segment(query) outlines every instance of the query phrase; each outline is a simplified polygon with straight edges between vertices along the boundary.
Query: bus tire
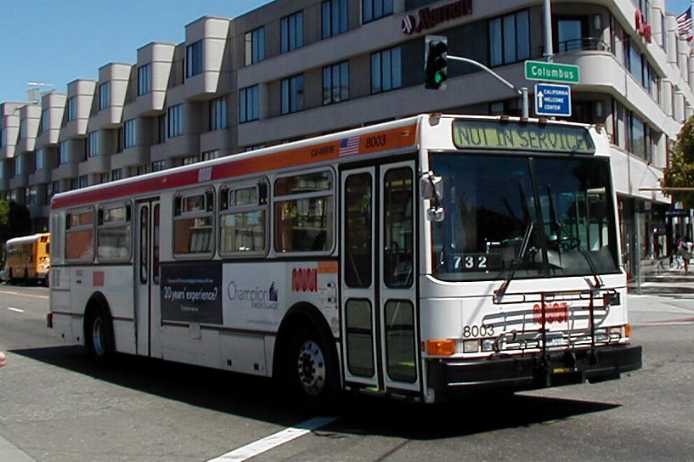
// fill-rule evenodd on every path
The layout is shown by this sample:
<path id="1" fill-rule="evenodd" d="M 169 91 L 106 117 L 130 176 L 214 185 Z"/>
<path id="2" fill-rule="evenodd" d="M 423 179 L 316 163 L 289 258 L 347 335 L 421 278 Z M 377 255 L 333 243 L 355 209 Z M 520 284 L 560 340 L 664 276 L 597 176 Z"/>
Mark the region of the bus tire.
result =
<path id="1" fill-rule="evenodd" d="M 107 309 L 101 306 L 94 309 L 88 310 L 88 314 L 85 321 L 85 345 L 90 356 L 94 359 L 100 362 L 105 362 L 112 356 L 115 350 L 115 345 L 112 319 Z"/>
<path id="2" fill-rule="evenodd" d="M 308 407 L 315 408 L 320 408 L 334 404 L 337 397 L 339 386 L 339 379 L 337 361 L 335 349 L 317 329 L 312 326 L 303 325 L 291 336 L 285 368 L 286 374 L 290 389 L 301 398 Z"/>

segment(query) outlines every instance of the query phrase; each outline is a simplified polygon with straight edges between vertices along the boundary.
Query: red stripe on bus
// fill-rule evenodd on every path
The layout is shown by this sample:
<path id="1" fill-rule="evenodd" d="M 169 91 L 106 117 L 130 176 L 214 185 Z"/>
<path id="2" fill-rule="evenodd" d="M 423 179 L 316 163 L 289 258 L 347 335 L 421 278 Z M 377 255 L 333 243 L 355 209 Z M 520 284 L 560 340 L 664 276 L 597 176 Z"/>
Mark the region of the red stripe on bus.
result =
<path id="1" fill-rule="evenodd" d="M 233 155 L 228 162 L 212 166 L 210 175 L 204 175 L 206 180 L 217 180 L 292 167 L 302 166 L 329 160 L 337 160 L 340 152 L 340 140 L 334 141 L 240 160 L 233 160 Z M 51 207 L 55 209 L 85 205 L 131 196 L 157 192 L 163 190 L 194 185 L 201 182 L 201 171 L 211 167 L 201 167 L 154 178 L 145 179 L 126 184 L 103 188 L 53 199 Z M 372 133 L 368 133 L 361 135 L 358 155 L 368 154 L 414 146 L 416 138 L 416 124 Z"/>

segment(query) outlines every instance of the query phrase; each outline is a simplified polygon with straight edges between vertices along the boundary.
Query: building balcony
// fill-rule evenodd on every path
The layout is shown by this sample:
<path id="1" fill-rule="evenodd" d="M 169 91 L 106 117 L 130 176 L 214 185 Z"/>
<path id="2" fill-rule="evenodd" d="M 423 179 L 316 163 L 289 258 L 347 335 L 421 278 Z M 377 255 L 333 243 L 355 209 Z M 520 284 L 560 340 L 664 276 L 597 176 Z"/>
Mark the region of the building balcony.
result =
<path id="1" fill-rule="evenodd" d="M 202 153 L 215 150 L 219 150 L 222 156 L 230 153 L 233 148 L 233 139 L 231 130 L 227 129 L 222 129 L 220 130 L 209 131 L 200 135 L 200 152 Z"/>
<path id="2" fill-rule="evenodd" d="M 52 181 L 56 181 L 75 178 L 78 176 L 78 163 L 67 163 L 59 166 L 52 171 L 51 178 Z"/>
<path id="3" fill-rule="evenodd" d="M 138 56 L 136 68 L 132 74 L 133 81 L 130 86 L 123 115 L 124 120 L 141 117 L 151 117 L 163 113 L 167 90 L 172 68 L 175 46 L 171 44 L 153 42 L 138 49 Z M 138 95 L 139 70 L 145 66 L 149 69 L 142 72 L 148 72 L 145 76 L 149 78 L 149 88 L 146 93 Z"/>
<path id="4" fill-rule="evenodd" d="M 151 146 L 150 157 L 150 161 L 152 162 L 171 159 L 200 153 L 200 134 L 188 134 L 169 139 L 164 143 Z"/>
<path id="5" fill-rule="evenodd" d="M 28 184 L 28 175 L 26 174 L 22 174 L 14 177 L 10 179 L 9 184 L 9 189 L 13 190 L 15 189 L 26 188 Z"/>
<path id="6" fill-rule="evenodd" d="M 30 152 L 35 150 L 36 144 L 36 138 L 21 138 L 19 142 L 16 147 L 16 152 L 19 153 Z"/>
<path id="7" fill-rule="evenodd" d="M 103 173 L 110 172 L 111 168 L 111 156 L 105 155 L 96 156 L 79 163 L 78 171 L 78 175 L 83 176 L 81 175 L 98 174 Z"/>
<path id="8" fill-rule="evenodd" d="M 188 47 L 200 41 L 199 57 L 201 64 L 200 72 L 185 79 L 185 98 L 191 100 L 202 100 L 211 98 L 218 94 L 223 73 L 223 67 L 232 63 L 225 63 L 225 53 L 229 32 L 230 22 L 227 18 L 203 17 L 186 26 L 186 38 L 185 45 Z"/>
<path id="9" fill-rule="evenodd" d="M 59 128 L 57 129 L 53 129 L 45 130 L 37 136 L 35 148 L 38 149 L 44 148 L 50 146 L 56 146 L 59 142 L 60 133 L 61 133 Z"/>
<path id="10" fill-rule="evenodd" d="M 51 169 L 47 168 L 37 170 L 33 173 L 28 176 L 28 182 L 29 186 L 33 186 L 41 184 L 46 184 L 51 182 Z"/>
<path id="11" fill-rule="evenodd" d="M 137 146 L 123 151 L 123 152 L 112 155 L 110 159 L 111 163 L 111 169 L 116 169 L 125 168 L 133 166 L 148 165 L 149 161 L 150 147 Z"/>
<path id="12" fill-rule="evenodd" d="M 42 127 L 42 132 L 38 134 L 36 142 L 37 149 L 52 145 L 58 144 L 61 128 L 62 126 L 67 96 L 62 93 L 52 92 L 41 97 L 41 110 L 47 112 L 47 126 Z"/>

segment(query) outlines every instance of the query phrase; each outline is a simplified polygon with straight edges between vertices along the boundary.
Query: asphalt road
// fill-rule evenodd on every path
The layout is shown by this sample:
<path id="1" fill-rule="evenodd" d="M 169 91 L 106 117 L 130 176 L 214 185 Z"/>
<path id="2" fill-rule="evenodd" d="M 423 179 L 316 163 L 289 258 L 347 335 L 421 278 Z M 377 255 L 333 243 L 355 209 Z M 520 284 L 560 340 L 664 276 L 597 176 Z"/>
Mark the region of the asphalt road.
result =
<path id="1" fill-rule="evenodd" d="M 635 298 L 636 341 L 645 347 L 645 368 L 617 381 L 552 389 L 501 398 L 476 399 L 451 405 L 431 407 L 364 397 L 346 399 L 344 405 L 334 411 L 328 424 L 258 455 L 252 460 L 345 461 L 551 460 L 555 461 L 694 460 L 694 324 L 686 320 L 694 316 L 694 295 L 676 298 L 677 306 L 664 318 L 653 315 L 658 309 L 658 293 Z M 271 381 L 142 358 L 120 356 L 109 368 L 94 365 L 79 348 L 66 346 L 45 326 L 48 289 L 0 285 L 0 350 L 8 351 L 9 365 L 0 371 L 0 461 L 206 461 L 283 431 L 315 416 L 278 394 Z M 662 324 L 662 318 L 678 321 Z"/>

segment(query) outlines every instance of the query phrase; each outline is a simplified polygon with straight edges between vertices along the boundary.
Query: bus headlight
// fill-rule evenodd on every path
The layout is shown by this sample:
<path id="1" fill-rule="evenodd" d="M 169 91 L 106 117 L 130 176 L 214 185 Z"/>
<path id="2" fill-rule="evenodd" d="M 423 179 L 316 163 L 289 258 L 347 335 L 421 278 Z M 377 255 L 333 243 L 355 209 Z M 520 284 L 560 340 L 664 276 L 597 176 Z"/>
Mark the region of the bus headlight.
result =
<path id="1" fill-rule="evenodd" d="M 491 352 L 495 350 L 495 346 L 498 340 L 494 339 L 483 339 L 482 342 L 482 351 L 485 352 Z"/>
<path id="2" fill-rule="evenodd" d="M 464 340 L 463 343 L 463 352 L 466 353 L 478 353 L 480 350 L 480 341 L 478 340 Z"/>

